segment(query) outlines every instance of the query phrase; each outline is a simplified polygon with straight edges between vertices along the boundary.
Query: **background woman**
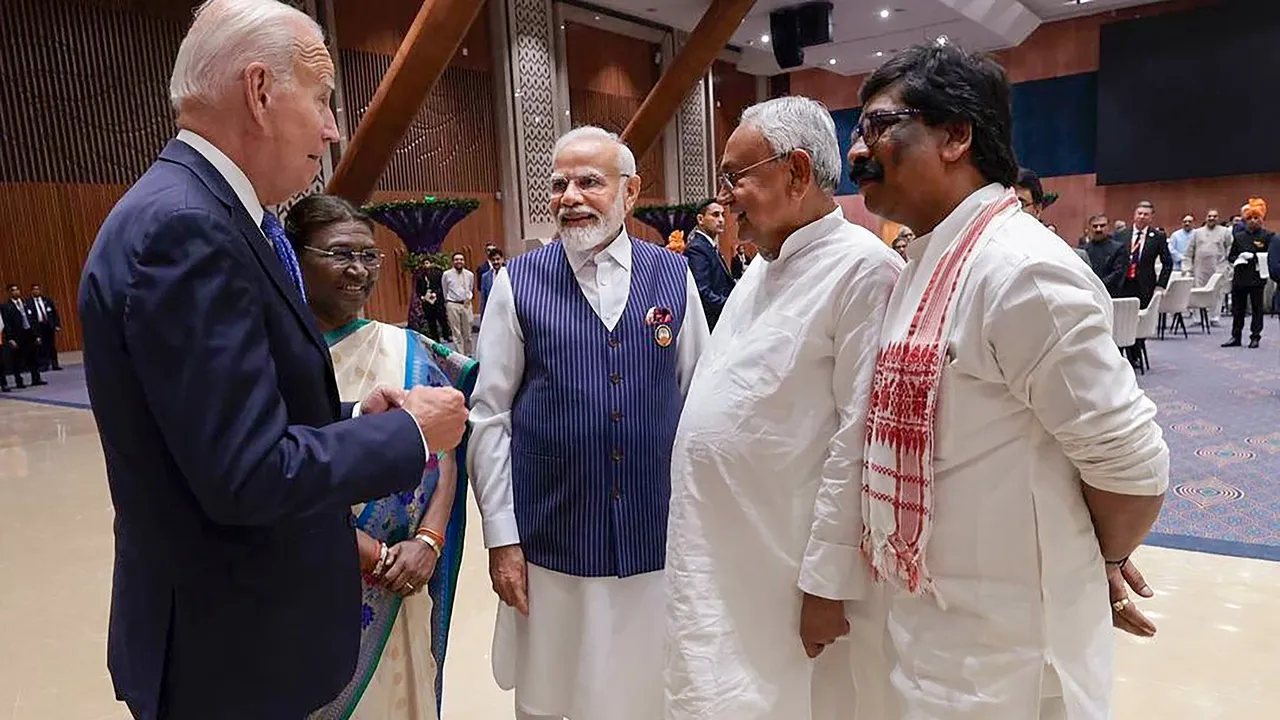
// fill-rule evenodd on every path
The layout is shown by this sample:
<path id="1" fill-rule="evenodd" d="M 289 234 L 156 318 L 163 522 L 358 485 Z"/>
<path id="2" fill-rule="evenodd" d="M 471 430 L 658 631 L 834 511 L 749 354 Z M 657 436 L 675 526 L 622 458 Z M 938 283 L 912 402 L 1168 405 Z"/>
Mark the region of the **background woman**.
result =
<path id="1" fill-rule="evenodd" d="M 418 489 L 354 507 L 363 578 L 361 651 L 355 675 L 341 695 L 312 718 L 358 718 L 362 720 L 434 720 L 438 717 L 440 680 L 462 546 L 465 511 L 465 443 L 454 452 L 431 456 Z M 454 386 L 467 395 L 474 385 L 475 362 L 413 331 L 359 317 L 377 282 L 384 255 L 374 242 L 372 221 L 351 203 L 336 197 L 314 194 L 298 202 L 288 213 L 287 231 L 300 259 L 308 299 L 329 347 L 342 400 L 360 398 L 379 385 L 409 388 L 417 385 Z"/>

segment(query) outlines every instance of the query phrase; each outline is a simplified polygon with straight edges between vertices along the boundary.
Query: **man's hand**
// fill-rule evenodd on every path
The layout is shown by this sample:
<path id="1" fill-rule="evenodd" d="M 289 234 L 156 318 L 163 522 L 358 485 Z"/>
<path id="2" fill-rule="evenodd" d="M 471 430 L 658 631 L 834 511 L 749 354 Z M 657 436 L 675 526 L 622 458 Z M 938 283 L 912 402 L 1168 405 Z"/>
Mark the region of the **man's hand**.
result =
<path id="1" fill-rule="evenodd" d="M 527 566 L 521 547 L 517 544 L 490 549 L 490 572 L 493 588 L 502 601 L 527 617 L 529 613 L 527 593 Z"/>
<path id="2" fill-rule="evenodd" d="M 1122 565 L 1108 564 L 1106 568 L 1113 623 L 1115 627 L 1138 637 L 1153 637 L 1156 632 L 1156 625 L 1143 614 L 1137 606 L 1128 596 L 1128 588 L 1132 588 L 1139 596 L 1146 598 L 1153 597 L 1154 593 L 1132 561 L 1126 560 Z"/>
<path id="3" fill-rule="evenodd" d="M 457 447 L 465 431 L 468 418 L 468 411 L 463 394 L 451 388 L 433 388 L 420 386 L 410 390 L 402 405 L 417 421 L 431 451 L 436 452 L 451 450 Z"/>
<path id="4" fill-rule="evenodd" d="M 379 386 L 365 397 L 360 406 L 360 415 L 372 415 L 382 413 L 392 409 L 401 407 L 404 403 L 408 396 L 408 391 L 387 386 Z"/>
<path id="5" fill-rule="evenodd" d="M 833 643 L 840 637 L 849 634 L 850 626 L 845 614 L 844 601 L 826 599 L 806 593 L 803 596 L 799 632 L 806 654 L 811 658 L 815 658 L 822 653 L 826 646 Z"/>

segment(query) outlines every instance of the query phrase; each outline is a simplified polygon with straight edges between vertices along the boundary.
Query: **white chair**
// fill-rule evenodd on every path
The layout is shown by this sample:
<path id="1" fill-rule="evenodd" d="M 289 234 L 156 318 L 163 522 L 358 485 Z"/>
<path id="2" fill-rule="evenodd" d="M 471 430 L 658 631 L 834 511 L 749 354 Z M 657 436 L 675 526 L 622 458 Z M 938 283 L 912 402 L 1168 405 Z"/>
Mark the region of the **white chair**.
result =
<path id="1" fill-rule="evenodd" d="M 1158 329 L 1158 322 L 1160 310 L 1165 290 L 1157 288 L 1154 292 L 1152 299 L 1147 308 L 1140 310 L 1136 335 L 1135 347 L 1138 352 L 1139 358 L 1138 370 L 1145 374 L 1145 370 L 1150 368 L 1145 339 L 1156 336 Z"/>
<path id="2" fill-rule="evenodd" d="M 1191 290 L 1188 302 L 1188 308 L 1198 310 L 1201 329 L 1207 334 L 1211 334 L 1209 311 L 1217 306 L 1220 301 L 1221 292 L 1218 287 L 1222 284 L 1223 276 L 1222 272 L 1215 272 L 1205 286 Z"/>
<path id="3" fill-rule="evenodd" d="M 1180 326 L 1186 338 L 1188 332 L 1181 314 L 1187 311 L 1191 292 L 1195 281 L 1189 277 L 1182 276 L 1173 278 L 1169 281 L 1161 306 L 1158 327 L 1158 339 L 1164 339 L 1167 315 L 1174 314 L 1171 327 L 1174 334 Z"/>
<path id="4" fill-rule="evenodd" d="M 1140 307 L 1140 301 L 1136 298 L 1117 298 L 1112 300 L 1113 304 L 1113 338 L 1123 354 L 1136 344 Z"/>

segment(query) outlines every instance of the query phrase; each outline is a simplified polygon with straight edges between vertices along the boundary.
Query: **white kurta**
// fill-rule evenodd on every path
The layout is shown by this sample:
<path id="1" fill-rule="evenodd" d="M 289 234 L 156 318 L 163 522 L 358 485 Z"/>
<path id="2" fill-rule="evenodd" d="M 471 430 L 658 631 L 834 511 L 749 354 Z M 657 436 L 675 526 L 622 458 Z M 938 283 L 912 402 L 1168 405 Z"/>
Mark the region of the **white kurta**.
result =
<path id="1" fill-rule="evenodd" d="M 789 236 L 773 262 L 757 257 L 734 289 L 696 373 L 682 416 L 673 456 L 673 491 L 668 533 L 668 608 L 667 719 L 672 720 L 801 720 L 855 717 L 850 651 L 863 667 L 873 668 L 885 637 L 875 589 L 858 552 L 861 529 L 860 478 L 868 397 L 883 309 L 903 261 L 871 233 L 846 221 L 838 209 Z M 830 645 L 815 663 L 806 656 L 798 634 L 802 592 L 846 601 L 856 640 Z M 869 678 L 856 699 L 863 706 L 876 695 Z M 879 663 L 882 696 L 887 692 L 887 665 Z M 858 717 L 881 720 L 882 713 L 868 711 Z"/>
<path id="2" fill-rule="evenodd" d="M 1132 369 L 1116 350 L 1111 333 L 1111 302 L 1099 279 L 1071 257 L 1071 250 L 1030 216 L 1018 212 L 972 257 L 973 269 L 960 289 L 941 385 L 935 435 L 935 517 L 926 560 L 945 610 L 931 597 L 896 594 L 890 601 L 889 627 L 899 660 L 891 678 L 910 720 L 1030 720 L 1061 717 L 1071 720 L 1100 720 L 1109 717 L 1113 635 L 1103 562 L 1080 483 L 1119 494 L 1158 495 L 1167 488 L 1169 459 L 1152 403 L 1138 387 Z M 910 260 L 889 303 L 881 345 L 903 338 L 933 266 L 985 201 L 998 196 L 1002 188 L 991 184 L 967 198 L 933 233 L 919 237 L 908 250 Z"/>
<path id="3" fill-rule="evenodd" d="M 1234 237 L 1227 226 L 1219 225 L 1211 229 L 1207 225 L 1194 230 L 1188 247 L 1184 269 L 1191 269 L 1194 274 L 1196 287 L 1203 287 L 1215 272 L 1226 272 L 1227 265 L 1226 259 Z M 1218 286 L 1224 290 L 1229 287 L 1225 276 Z"/>
<path id="4" fill-rule="evenodd" d="M 661 716 L 661 680 L 664 573 L 654 572 L 623 579 L 574 577 L 529 565 L 529 618 L 499 602 L 493 657 L 495 678 L 503 689 L 515 688 L 517 709 L 532 715 L 562 716 L 574 720 L 654 720 Z M 522 382 L 525 363 L 524 344 L 508 274 L 503 269 L 495 277 L 475 353 L 480 365 L 471 411 L 472 432 L 468 447 L 470 474 L 482 514 L 485 545 L 491 548 L 519 543 L 510 472 L 511 408 Z M 594 256 L 564 250 L 585 298 L 606 328 L 616 327 L 627 305 L 632 275 L 632 243 L 624 229 L 610 245 Z M 694 279 L 687 272 L 686 311 L 676 341 L 678 379 L 682 391 L 687 391 L 699 358 L 710 336 Z"/>

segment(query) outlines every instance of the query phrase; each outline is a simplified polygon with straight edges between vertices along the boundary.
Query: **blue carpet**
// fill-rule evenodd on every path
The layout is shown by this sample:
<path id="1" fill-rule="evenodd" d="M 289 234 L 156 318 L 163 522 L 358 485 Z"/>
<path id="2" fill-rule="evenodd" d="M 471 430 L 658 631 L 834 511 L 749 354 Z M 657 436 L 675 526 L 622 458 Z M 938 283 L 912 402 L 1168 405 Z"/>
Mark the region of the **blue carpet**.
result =
<path id="1" fill-rule="evenodd" d="M 1269 317 L 1260 349 L 1218 347 L 1230 333 L 1222 326 L 1206 337 L 1193 328 L 1189 339 L 1180 336 L 1147 341 L 1152 368 L 1138 381 L 1158 407 L 1158 418 L 1171 452 L 1171 485 L 1160 517 L 1147 543 L 1154 545 L 1203 552 L 1280 561 L 1280 358 L 1280 326 Z"/>
<path id="2" fill-rule="evenodd" d="M 83 365 L 64 365 L 61 371 L 46 372 L 42 374 L 48 385 L 35 387 L 28 386 L 24 389 L 0 394 L 0 401 L 9 400 L 28 402 L 71 408 L 89 409 L 90 405 L 84 376 Z M 24 374 L 24 380 L 29 380 L 29 376 Z M 12 376 L 8 376 L 12 388 Z"/>

